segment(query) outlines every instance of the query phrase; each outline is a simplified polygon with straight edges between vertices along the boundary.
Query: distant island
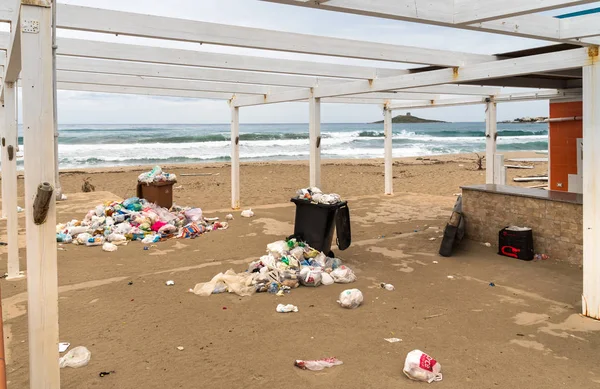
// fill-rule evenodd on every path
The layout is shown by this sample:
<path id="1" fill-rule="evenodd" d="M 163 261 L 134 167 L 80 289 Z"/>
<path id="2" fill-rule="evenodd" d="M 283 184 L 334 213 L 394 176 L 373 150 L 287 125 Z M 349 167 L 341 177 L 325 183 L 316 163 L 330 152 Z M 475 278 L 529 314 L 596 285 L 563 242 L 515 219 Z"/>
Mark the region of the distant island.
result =
<path id="1" fill-rule="evenodd" d="M 421 118 L 414 116 L 412 116 L 410 112 L 405 115 L 398 115 L 392 118 L 392 123 L 446 123 L 443 121 L 433 120 Z M 381 121 L 374 122 L 374 124 L 384 123 L 382 119 Z"/>
<path id="2" fill-rule="evenodd" d="M 503 121 L 499 122 L 502 123 L 542 123 L 546 122 L 548 118 L 546 117 L 525 117 L 521 118 L 517 118 L 513 120 Z"/>

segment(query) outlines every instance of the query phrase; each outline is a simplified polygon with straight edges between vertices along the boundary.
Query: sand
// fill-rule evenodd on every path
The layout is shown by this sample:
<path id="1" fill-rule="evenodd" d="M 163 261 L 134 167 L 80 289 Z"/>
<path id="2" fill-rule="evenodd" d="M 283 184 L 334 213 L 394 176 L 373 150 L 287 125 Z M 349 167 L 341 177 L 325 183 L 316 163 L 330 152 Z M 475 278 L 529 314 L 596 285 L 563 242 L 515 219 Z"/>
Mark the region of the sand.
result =
<path id="1" fill-rule="evenodd" d="M 326 162 L 323 171 L 324 189 L 338 192 L 350 201 L 353 241 L 347 251 L 334 250 L 359 276 L 355 284 L 296 289 L 282 298 L 263 293 L 244 298 L 229 294 L 198 297 L 186 290 L 229 268 L 243 272 L 248 263 L 263 254 L 266 244 L 293 232 L 294 205 L 288 200 L 296 189 L 305 185 L 308 169 L 305 163 L 243 164 L 242 169 L 242 202 L 256 211 L 254 219 L 242 219 L 236 211 L 229 230 L 214 232 L 193 240 L 170 240 L 145 251 L 136 241 L 110 254 L 94 248 L 65 245 L 58 251 L 60 328 L 60 341 L 88 347 L 93 355 L 88 367 L 61 370 L 61 388 L 276 388 L 388 388 L 428 386 L 408 381 L 401 371 L 406 353 L 417 348 L 431 354 L 443 367 L 444 381 L 433 385 L 450 388 L 591 388 L 600 385 L 600 371 L 595 360 L 600 343 L 598 322 L 580 318 L 581 268 L 551 261 L 527 262 L 498 257 L 491 248 L 465 241 L 453 258 L 438 257 L 439 239 L 460 185 L 484 182 L 483 172 L 477 171 L 470 156 L 445 156 L 436 161 L 398 160 L 394 168 L 396 195 L 383 197 L 382 162 Z M 58 205 L 59 220 L 84 217 L 85 209 L 103 200 L 134 194 L 137 169 L 111 169 L 101 172 L 63 172 L 63 184 L 70 199 Z M 1 280 L 9 386 L 22 389 L 28 386 L 26 282 Z M 229 212 L 229 172 L 225 164 L 164 168 L 176 174 L 186 172 L 221 173 L 217 176 L 181 177 L 175 195 L 177 203 L 201 206 L 207 214 L 222 217 Z M 292 365 L 294 360 L 330 357 L 337 357 L 345 363 L 322 372 L 302 371 Z M 366 303 L 356 310 L 344 310 L 335 303 L 340 292 L 349 287 L 362 289 Z M 98 191 L 90 194 L 75 193 L 88 175 Z M 298 305 L 299 313 L 280 314 L 274 311 L 278 303 Z M 545 174 L 546 165 L 537 163 L 535 169 L 516 174 Z M 380 282 L 393 283 L 397 289 L 392 292 L 377 287 Z M 5 271 L 6 255 L 0 251 L 0 271 Z M 389 344 L 383 338 L 397 337 L 403 341 Z M 175 280 L 175 286 L 165 286 L 166 280 Z M 102 371 L 115 371 L 101 378 Z M 0 231 L 3 237 L 5 225 L 2 221 Z M 25 266 L 25 249 L 20 263 Z"/>

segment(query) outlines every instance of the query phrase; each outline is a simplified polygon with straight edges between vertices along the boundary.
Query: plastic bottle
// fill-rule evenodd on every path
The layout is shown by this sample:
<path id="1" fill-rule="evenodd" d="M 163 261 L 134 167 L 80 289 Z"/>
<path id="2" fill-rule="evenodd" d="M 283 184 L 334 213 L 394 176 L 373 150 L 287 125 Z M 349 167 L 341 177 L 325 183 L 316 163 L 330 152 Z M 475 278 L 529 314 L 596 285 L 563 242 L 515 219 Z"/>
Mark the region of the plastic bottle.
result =
<path id="1" fill-rule="evenodd" d="M 395 289 L 395 287 L 391 284 L 382 283 L 380 284 L 381 288 L 383 288 L 389 291 L 394 291 Z"/>

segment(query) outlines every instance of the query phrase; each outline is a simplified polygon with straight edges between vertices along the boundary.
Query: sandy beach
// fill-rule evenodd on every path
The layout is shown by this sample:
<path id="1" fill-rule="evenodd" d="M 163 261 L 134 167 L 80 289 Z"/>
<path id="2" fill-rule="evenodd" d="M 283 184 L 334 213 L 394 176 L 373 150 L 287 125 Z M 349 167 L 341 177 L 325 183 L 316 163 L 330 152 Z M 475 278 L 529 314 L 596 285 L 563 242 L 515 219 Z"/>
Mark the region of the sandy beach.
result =
<path id="1" fill-rule="evenodd" d="M 144 250 L 140 242 L 132 242 L 111 254 L 97 247 L 59 245 L 58 257 L 59 281 L 60 341 L 88 347 L 93 354 L 87 367 L 61 369 L 61 388 L 221 388 L 225 387 L 348 388 L 388 388 L 428 386 L 410 381 L 401 373 L 406 353 L 418 348 L 432 355 L 442 366 L 445 380 L 431 385 L 449 388 L 592 388 L 600 384 L 600 370 L 595 361 L 600 323 L 581 317 L 581 269 L 554 261 L 524 262 L 497 256 L 493 249 L 467 240 L 452 258 L 438 257 L 439 240 L 460 186 L 485 182 L 483 171 L 476 170 L 473 155 L 450 155 L 421 160 L 411 158 L 394 161 L 394 196 L 383 196 L 383 161 L 323 161 L 323 190 L 339 193 L 350 202 L 353 244 L 346 251 L 333 250 L 358 275 L 355 284 L 297 288 L 282 298 L 264 292 L 247 298 L 228 293 L 200 298 L 187 290 L 228 268 L 244 272 L 248 263 L 263 255 L 267 244 L 293 233 L 294 205 L 288 201 L 297 188 L 306 186 L 307 162 L 242 164 L 242 205 L 255 211 L 254 219 L 241 218 L 237 210 L 228 230 L 211 232 L 193 240 L 173 239 Z M 81 219 L 95 204 L 135 194 L 135 178 L 144 168 L 63 171 L 60 177 L 69 200 L 57 205 L 58 221 Z M 179 176 L 175 197 L 177 204 L 203 207 L 207 216 L 223 217 L 229 212 L 230 178 L 227 164 L 162 167 Z M 28 386 L 28 363 L 26 282 L 1 280 L 9 388 L 23 388 Z M 334 356 L 345 363 L 321 372 L 303 371 L 293 366 L 295 359 L 315 359 Z M 355 310 L 343 310 L 336 302 L 341 290 L 358 287 L 365 296 L 364 305 Z M 509 171 L 507 176 L 546 174 L 546 163 L 535 163 L 535 170 Z M 300 312 L 285 314 L 274 311 L 278 303 L 298 305 Z M 96 187 L 96 192 L 80 194 L 82 181 L 87 176 Z M 393 293 L 379 287 L 380 281 L 396 285 Z M 0 250 L 0 271 L 5 271 L 6 253 Z M 383 338 L 399 337 L 403 341 L 389 344 Z M 185 173 L 213 173 L 209 176 L 181 176 Z M 25 247 L 21 248 L 21 265 L 25 268 Z M 0 235 L 5 236 L 5 222 L 0 222 Z M 175 280 L 175 286 L 165 286 L 165 280 Z M 536 372 L 543 365 L 543 375 Z"/>

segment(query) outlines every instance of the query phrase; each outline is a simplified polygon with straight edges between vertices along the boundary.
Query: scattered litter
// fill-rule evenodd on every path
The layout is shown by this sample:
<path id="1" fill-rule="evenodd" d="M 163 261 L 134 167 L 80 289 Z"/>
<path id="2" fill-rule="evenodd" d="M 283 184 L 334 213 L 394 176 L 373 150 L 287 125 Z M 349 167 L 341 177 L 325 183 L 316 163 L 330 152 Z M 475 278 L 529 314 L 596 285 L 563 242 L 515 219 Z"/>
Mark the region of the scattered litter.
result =
<path id="1" fill-rule="evenodd" d="M 4 242 L 0 242 L 0 246 L 8 246 L 8 243 Z"/>
<path id="2" fill-rule="evenodd" d="M 515 335 L 522 337 L 526 336 L 524 335 L 526 334 L 518 333 Z"/>
<path id="3" fill-rule="evenodd" d="M 223 310 L 227 310 L 227 307 L 223 306 L 225 307 L 222 307 Z"/>
<path id="4" fill-rule="evenodd" d="M 184 347 L 183 346 L 179 346 L 176 348 L 180 351 L 183 351 L 184 349 Z"/>
<path id="5" fill-rule="evenodd" d="M 330 285 L 334 283 L 335 282 L 331 275 L 329 273 L 325 272 L 323 272 L 321 276 L 321 281 L 322 285 Z"/>
<path id="6" fill-rule="evenodd" d="M 545 254 L 536 254 L 534 255 L 534 259 L 535 261 L 544 260 L 548 260 L 549 258 L 549 256 Z"/>
<path id="7" fill-rule="evenodd" d="M 114 244 L 109 242 L 105 242 L 102 247 L 102 250 L 108 252 L 112 252 L 117 251 L 118 247 Z"/>
<path id="8" fill-rule="evenodd" d="M 115 371 L 104 371 L 99 373 L 99 377 L 101 377 L 101 378 L 105 376 L 112 374 L 110 373 L 115 373 Z"/>
<path id="9" fill-rule="evenodd" d="M 68 367 L 77 368 L 85 366 L 89 363 L 91 357 L 91 353 L 86 347 L 82 346 L 78 346 L 69 351 L 69 352 L 59 359 L 59 364 L 60 368 Z"/>
<path id="10" fill-rule="evenodd" d="M 183 185 L 179 185 L 177 186 L 176 186 L 172 189 L 182 189 L 183 187 Z"/>
<path id="11" fill-rule="evenodd" d="M 278 304 L 276 308 L 276 311 L 280 313 L 298 312 L 298 307 L 291 304 L 283 305 L 285 304 Z"/>
<path id="12" fill-rule="evenodd" d="M 285 296 L 284 295 L 284 290 L 282 289 L 280 290 L 276 293 L 276 296 L 281 297 Z"/>
<path id="13" fill-rule="evenodd" d="M 463 194 L 461 193 L 454 193 L 453 196 L 460 196 Z"/>
<path id="14" fill-rule="evenodd" d="M 342 265 L 331 272 L 330 274 L 333 279 L 336 283 L 351 283 L 355 281 L 356 281 L 356 276 L 353 271 L 349 268 L 343 265 Z"/>
<path id="15" fill-rule="evenodd" d="M 148 246 L 144 246 L 143 249 L 144 251 L 148 251 L 149 249 L 149 247 Z"/>
<path id="16" fill-rule="evenodd" d="M 495 283 L 494 282 L 490 282 L 489 285 L 491 287 L 495 287 Z"/>
<path id="17" fill-rule="evenodd" d="M 133 285 L 133 281 L 129 281 L 128 284 L 129 285 Z"/>
<path id="18" fill-rule="evenodd" d="M 173 280 L 169 280 L 165 282 L 166 286 L 170 286 L 175 285 L 175 282 Z"/>
<path id="19" fill-rule="evenodd" d="M 439 317 L 440 317 L 444 315 L 445 315 L 445 313 L 441 313 L 439 314 L 430 315 L 423 318 L 426 320 L 434 318 Z"/>
<path id="20" fill-rule="evenodd" d="M 434 241 L 437 239 L 435 237 L 431 237 L 430 239 L 429 237 L 429 241 Z"/>
<path id="21" fill-rule="evenodd" d="M 155 166 L 151 171 L 143 173 L 138 176 L 138 182 L 142 183 L 149 184 L 153 182 L 165 182 L 167 181 L 172 182 L 176 182 L 176 175 L 163 172 L 159 166 Z"/>
<path id="22" fill-rule="evenodd" d="M 70 343 L 66 342 L 60 342 L 58 346 L 59 346 L 59 353 L 63 353 L 64 352 L 70 347 Z"/>
<path id="23" fill-rule="evenodd" d="M 343 362 L 334 357 L 330 358 L 326 358 L 317 360 L 296 360 L 294 365 L 304 370 L 319 371 L 325 368 L 331 368 L 331 367 L 343 364 Z"/>
<path id="24" fill-rule="evenodd" d="M 434 359 L 420 350 L 413 350 L 407 354 L 403 371 L 406 376 L 410 379 L 418 381 L 425 381 L 429 383 L 442 380 L 441 365 Z"/>
<path id="25" fill-rule="evenodd" d="M 335 193 L 329 194 L 323 194 L 319 188 L 315 187 L 310 187 L 312 188 L 301 189 L 296 192 L 296 199 L 303 199 L 313 202 L 311 203 L 328 204 L 333 205 L 341 202 L 341 196 Z"/>
<path id="26" fill-rule="evenodd" d="M 249 209 L 242 211 L 241 214 L 242 217 L 250 218 L 254 216 L 254 212 L 250 209 Z"/>
<path id="27" fill-rule="evenodd" d="M 382 283 L 381 282 L 380 287 L 385 289 L 389 291 L 394 291 L 395 289 L 394 285 L 390 284 Z"/>
<path id="28" fill-rule="evenodd" d="M 432 263 L 434 264 L 438 264 L 439 262 L 434 260 Z"/>
<path id="29" fill-rule="evenodd" d="M 454 279 L 454 276 L 450 275 L 448 275 L 447 278 L 450 279 Z"/>
<path id="30" fill-rule="evenodd" d="M 353 309 L 358 308 L 362 304 L 363 300 L 363 295 L 361 291 L 357 289 L 349 289 L 344 291 L 340 294 L 338 302 L 342 308 Z"/>
<path id="31" fill-rule="evenodd" d="M 384 340 L 390 343 L 392 343 L 401 342 L 402 340 L 403 339 L 395 338 L 384 338 Z"/>
<path id="32" fill-rule="evenodd" d="M 228 214 L 225 216 L 225 220 L 229 221 L 234 220 L 234 218 L 232 214 Z"/>
<path id="33" fill-rule="evenodd" d="M 17 213 L 21 213 L 25 211 L 24 210 L 22 207 L 18 206 L 17 207 Z"/>
<path id="34" fill-rule="evenodd" d="M 492 247 L 492 244 L 488 242 L 487 242 L 483 244 L 487 247 Z"/>

